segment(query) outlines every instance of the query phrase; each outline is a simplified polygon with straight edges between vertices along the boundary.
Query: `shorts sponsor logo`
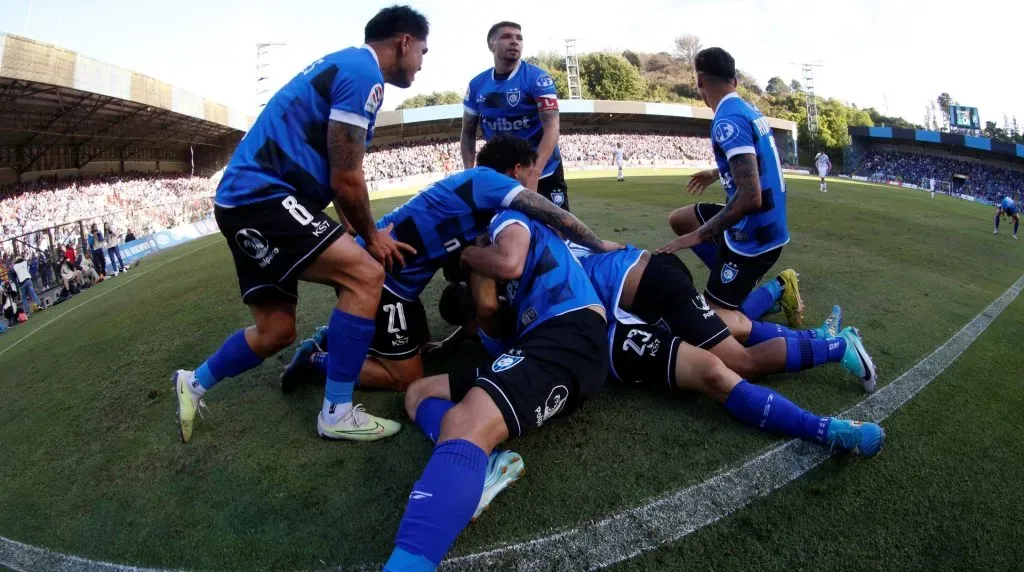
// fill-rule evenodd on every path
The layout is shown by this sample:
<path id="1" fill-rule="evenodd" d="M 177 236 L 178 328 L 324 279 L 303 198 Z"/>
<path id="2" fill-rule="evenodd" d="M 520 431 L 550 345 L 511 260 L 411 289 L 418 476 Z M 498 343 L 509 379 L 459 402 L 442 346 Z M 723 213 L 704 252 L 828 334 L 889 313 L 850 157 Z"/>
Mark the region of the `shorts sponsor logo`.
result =
<path id="1" fill-rule="evenodd" d="M 266 268 L 272 261 L 275 256 L 279 253 L 279 249 L 275 247 L 269 254 L 261 259 L 259 263 L 260 268 Z"/>
<path id="2" fill-rule="evenodd" d="M 512 355 L 505 353 L 495 360 L 492 365 L 492 370 L 494 373 L 498 373 L 506 371 L 516 366 L 524 360 L 524 356 Z"/>
<path id="3" fill-rule="evenodd" d="M 569 392 L 566 386 L 558 385 L 552 389 L 543 407 L 538 407 L 535 409 L 536 419 L 536 426 L 541 427 L 545 421 L 551 418 L 564 408 L 568 398 Z"/>
<path id="4" fill-rule="evenodd" d="M 312 233 L 314 236 L 319 237 L 330 228 L 330 224 L 326 220 L 322 220 L 317 222 Z"/>
<path id="5" fill-rule="evenodd" d="M 692 302 L 697 309 L 701 311 L 707 311 L 711 309 L 707 302 L 703 294 L 697 294 L 692 300 Z"/>
<path id="6" fill-rule="evenodd" d="M 739 269 L 734 263 L 728 262 L 723 265 L 720 275 L 721 281 L 724 285 L 731 282 L 739 275 Z"/>
<path id="7" fill-rule="evenodd" d="M 521 94 L 520 89 L 516 88 L 506 92 L 506 97 L 507 103 L 511 106 L 517 106 L 521 99 Z"/>
<path id="8" fill-rule="evenodd" d="M 535 307 L 530 307 L 523 312 L 521 320 L 523 327 L 527 326 L 538 318 L 538 313 Z"/>
<path id="9" fill-rule="evenodd" d="M 250 228 L 245 228 L 236 232 L 235 239 L 238 246 L 245 254 L 255 259 L 260 259 L 266 257 L 269 251 L 269 244 L 258 230 Z"/>
<path id="10" fill-rule="evenodd" d="M 409 339 L 408 336 L 396 335 L 391 342 L 393 347 L 398 347 L 408 343 Z"/>

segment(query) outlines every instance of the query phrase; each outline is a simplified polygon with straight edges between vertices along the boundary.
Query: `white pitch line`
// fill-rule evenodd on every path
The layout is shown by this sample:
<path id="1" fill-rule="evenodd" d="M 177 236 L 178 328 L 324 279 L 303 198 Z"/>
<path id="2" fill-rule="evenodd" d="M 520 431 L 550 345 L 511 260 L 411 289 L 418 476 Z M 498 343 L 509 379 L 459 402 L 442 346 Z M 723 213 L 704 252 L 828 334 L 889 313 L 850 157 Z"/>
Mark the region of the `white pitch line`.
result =
<path id="1" fill-rule="evenodd" d="M 70 308 L 9 345 L 0 351 L 0 357 L 14 347 L 65 316 L 91 302 L 102 297 L 155 270 L 163 266 L 216 244 L 215 242 L 194 249 L 162 262 L 152 267 L 136 273 L 101 293 L 78 304 Z"/>
<path id="2" fill-rule="evenodd" d="M 652 500 L 646 504 L 574 528 L 547 534 L 537 538 L 447 560 L 440 566 L 444 570 L 596 570 L 616 564 L 680 539 L 745 507 L 755 500 L 791 482 L 825 461 L 830 455 L 827 448 L 793 439 L 766 451 L 734 468 L 720 472 L 708 480 Z M 1011 287 L 947 341 L 892 382 L 838 416 L 881 422 L 912 398 L 951 365 L 987 328 L 1024 289 L 1023 275 Z M 20 572 L 50 571 L 101 572 L 166 572 L 162 569 L 141 568 L 72 556 L 0 537 L 0 564 Z M 380 569 L 378 565 L 363 565 L 358 569 Z"/>

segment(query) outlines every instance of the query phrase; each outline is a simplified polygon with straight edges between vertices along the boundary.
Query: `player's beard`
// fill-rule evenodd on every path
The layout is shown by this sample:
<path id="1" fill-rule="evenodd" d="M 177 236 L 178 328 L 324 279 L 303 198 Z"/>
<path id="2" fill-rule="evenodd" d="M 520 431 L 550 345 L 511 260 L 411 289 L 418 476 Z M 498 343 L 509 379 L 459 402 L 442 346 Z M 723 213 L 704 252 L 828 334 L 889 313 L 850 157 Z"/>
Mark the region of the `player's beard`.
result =
<path id="1" fill-rule="evenodd" d="M 402 64 L 407 51 L 400 45 L 397 46 L 396 60 L 398 63 L 396 77 L 391 83 L 397 87 L 404 89 L 410 87 L 412 83 L 412 76 L 415 72 L 411 74 L 407 72 Z"/>

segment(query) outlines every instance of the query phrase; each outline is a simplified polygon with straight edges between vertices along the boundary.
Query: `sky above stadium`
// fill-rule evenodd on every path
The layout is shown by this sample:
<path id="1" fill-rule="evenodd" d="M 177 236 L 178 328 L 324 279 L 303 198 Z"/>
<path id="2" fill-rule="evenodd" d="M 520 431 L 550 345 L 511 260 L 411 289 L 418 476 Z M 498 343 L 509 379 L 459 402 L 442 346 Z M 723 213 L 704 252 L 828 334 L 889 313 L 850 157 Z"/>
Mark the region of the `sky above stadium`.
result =
<path id="1" fill-rule="evenodd" d="M 485 43 L 486 30 L 496 21 L 510 19 L 523 24 L 526 55 L 542 50 L 564 51 L 564 38 L 576 38 L 579 52 L 603 50 L 671 51 L 673 38 L 686 32 L 699 35 L 706 46 L 718 45 L 732 52 L 739 66 L 764 85 L 771 76 L 802 79 L 797 62 L 822 62 L 815 72 L 816 92 L 924 123 L 924 108 L 939 92 L 948 91 L 962 104 L 979 107 L 981 119 L 1002 123 L 1003 112 L 1024 121 L 1024 75 L 1016 73 L 1017 32 L 1024 10 L 1019 3 L 983 0 L 973 2 L 854 0 L 843 2 L 796 0 L 631 0 L 595 10 L 591 1 L 520 0 L 514 3 L 449 0 L 409 0 L 431 20 L 430 52 L 411 89 L 386 88 L 384 109 L 391 109 L 412 95 L 450 89 L 462 92 L 469 78 L 493 64 Z M 130 0 L 0 0 L 0 30 L 53 44 L 160 79 L 251 113 L 255 110 L 255 42 L 288 42 L 268 57 L 273 84 L 279 85 L 320 55 L 361 43 L 363 25 L 379 8 L 392 2 L 354 2 L 350 0 L 177 0 L 173 3 Z"/>

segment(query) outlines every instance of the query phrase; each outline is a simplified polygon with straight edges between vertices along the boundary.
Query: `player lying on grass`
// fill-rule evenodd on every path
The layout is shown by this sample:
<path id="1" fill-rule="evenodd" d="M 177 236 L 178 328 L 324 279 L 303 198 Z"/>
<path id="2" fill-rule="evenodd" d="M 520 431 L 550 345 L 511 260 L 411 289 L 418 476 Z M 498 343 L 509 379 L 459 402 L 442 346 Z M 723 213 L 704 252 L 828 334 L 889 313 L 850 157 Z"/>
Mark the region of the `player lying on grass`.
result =
<path id="1" fill-rule="evenodd" d="M 604 304 L 622 314 L 631 314 L 650 324 L 665 324 L 671 333 L 693 346 L 707 350 L 721 359 L 727 367 L 747 378 L 785 371 L 798 371 L 837 361 L 848 371 L 858 377 L 867 391 L 874 392 L 876 381 L 875 369 L 856 330 L 848 327 L 840 331 L 841 314 L 838 307 L 822 327 L 812 330 L 792 330 L 781 325 L 752 321 L 739 312 L 723 310 L 730 318 L 724 321 L 694 288 L 689 270 L 675 254 L 652 254 L 629 246 L 616 252 L 589 255 L 583 248 L 573 247 Z"/>
<path id="2" fill-rule="evenodd" d="M 462 248 L 487 231 L 487 225 L 498 208 L 509 208 L 559 230 L 574 241 L 578 240 L 599 251 L 620 247 L 614 243 L 603 241 L 574 216 L 535 192 L 523 192 L 538 155 L 524 138 L 507 135 L 493 137 L 480 151 L 474 167 L 434 183 L 377 222 L 377 229 L 391 227 L 395 240 L 412 246 L 417 253 L 405 256 L 406 264 L 387 273 L 376 316 L 376 333 L 359 377 L 360 387 L 404 391 L 408 384 L 424 375 L 420 348 L 429 341 L 427 318 L 419 296 L 447 259 L 458 256 Z M 328 350 L 311 339 L 303 341 L 281 377 L 282 390 L 287 392 L 324 369 Z"/>
<path id="3" fill-rule="evenodd" d="M 999 204 L 997 208 L 997 213 L 995 217 L 995 226 L 993 234 L 998 234 L 1000 219 L 1004 215 L 1014 220 L 1013 236 L 1014 240 L 1018 238 L 1019 216 L 1015 202 L 1009 196 L 1005 196 Z"/>
<path id="4" fill-rule="evenodd" d="M 607 375 L 607 328 L 603 307 L 580 264 L 574 258 L 561 238 L 550 228 L 514 210 L 504 210 L 490 223 L 490 246 L 470 246 L 460 255 L 466 264 L 487 277 L 508 282 L 507 297 L 515 318 L 514 342 L 492 363 L 419 380 L 410 385 L 405 398 L 406 410 L 425 433 L 435 439 L 437 444 L 419 481 L 413 487 L 386 570 L 434 570 L 481 505 L 485 503 L 489 454 L 504 440 L 544 426 L 553 417 L 567 415 L 588 395 L 600 389 Z M 495 475 L 513 476 L 522 470 L 518 456 L 510 455 L 507 463 L 491 462 Z"/>
<path id="5" fill-rule="evenodd" d="M 745 424 L 768 432 L 802 439 L 870 457 L 878 453 L 884 441 L 884 432 L 878 425 L 819 416 L 803 410 L 778 393 L 768 388 L 750 383 L 711 352 L 694 346 L 662 327 L 652 326 L 607 300 L 601 285 L 592 281 L 609 317 L 608 337 L 610 356 L 609 372 L 612 378 L 627 385 L 641 385 L 657 389 L 692 391 L 720 402 L 735 417 Z M 468 288 L 451 282 L 445 289 L 441 311 L 451 323 L 464 324 L 478 317 L 483 327 L 480 333 L 501 331 L 499 305 L 493 286 L 489 291 L 485 285 Z M 495 355 L 502 351 L 502 343 L 493 336 L 481 335 L 486 347 Z M 473 306 L 473 300 L 458 300 L 472 296 L 475 300 L 475 314 L 466 311 Z M 700 314 L 695 314 L 691 319 L 700 320 Z"/>

